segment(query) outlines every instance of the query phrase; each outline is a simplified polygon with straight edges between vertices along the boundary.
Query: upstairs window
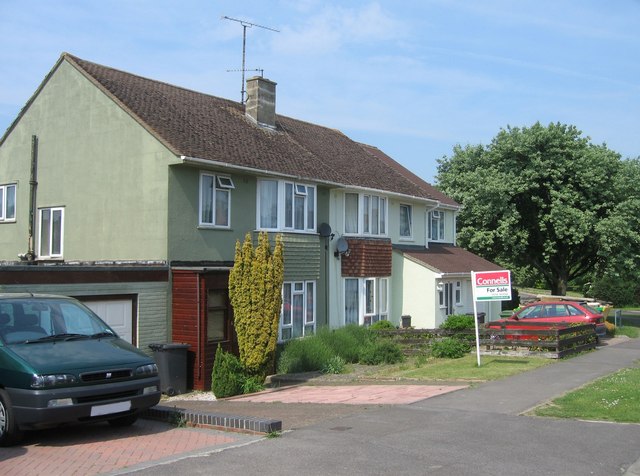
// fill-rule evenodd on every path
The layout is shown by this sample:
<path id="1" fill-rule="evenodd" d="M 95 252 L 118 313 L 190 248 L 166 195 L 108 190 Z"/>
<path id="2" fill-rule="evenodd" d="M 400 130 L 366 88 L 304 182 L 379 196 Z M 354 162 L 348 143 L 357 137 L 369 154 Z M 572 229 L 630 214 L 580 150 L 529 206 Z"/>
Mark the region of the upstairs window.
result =
<path id="1" fill-rule="evenodd" d="M 345 229 L 345 234 L 358 234 L 379 236 L 387 234 L 386 224 L 387 220 L 387 198 L 369 194 L 345 193 L 345 213 L 344 217 Z"/>
<path id="2" fill-rule="evenodd" d="M 16 184 L 8 184 L 6 185 L 0 185 L 0 222 L 10 222 L 15 221 L 16 215 Z"/>
<path id="3" fill-rule="evenodd" d="M 400 204 L 400 237 L 403 238 L 410 239 L 412 236 L 412 209 L 411 205 Z"/>
<path id="4" fill-rule="evenodd" d="M 206 173 L 202 173 L 200 177 L 200 225 L 207 226 L 226 227 L 230 227 L 230 191 L 235 188 L 234 184 L 231 177 L 225 176 L 214 175 Z"/>
<path id="5" fill-rule="evenodd" d="M 39 258 L 62 258 L 63 254 L 64 209 L 60 207 L 58 208 L 48 208 L 40 209 L 39 214 L 39 247 L 38 254 Z"/>
<path id="6" fill-rule="evenodd" d="M 435 241 L 443 241 L 445 238 L 445 219 L 443 211 L 431 211 L 429 217 L 428 224 L 429 228 L 428 233 L 430 240 Z"/>
<path id="7" fill-rule="evenodd" d="M 258 183 L 258 215 L 257 220 L 259 229 L 268 230 L 287 230 L 312 233 L 316 231 L 316 188 L 312 185 L 268 179 L 260 179 Z"/>

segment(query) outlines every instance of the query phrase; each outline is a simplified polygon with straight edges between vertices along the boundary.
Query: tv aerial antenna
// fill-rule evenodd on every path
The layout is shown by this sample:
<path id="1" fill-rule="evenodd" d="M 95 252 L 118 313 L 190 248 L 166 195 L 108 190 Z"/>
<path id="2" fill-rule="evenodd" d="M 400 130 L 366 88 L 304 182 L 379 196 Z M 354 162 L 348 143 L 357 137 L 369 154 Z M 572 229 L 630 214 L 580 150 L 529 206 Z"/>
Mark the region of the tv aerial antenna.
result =
<path id="1" fill-rule="evenodd" d="M 247 28 L 256 27 L 264 29 L 275 32 L 279 32 L 279 30 L 269 27 L 253 23 L 243 20 L 233 18 L 226 16 L 222 16 L 221 20 L 224 19 L 237 22 L 241 24 L 243 28 L 243 37 L 242 60 L 242 66 L 240 70 L 242 73 L 241 98 L 241 104 L 245 104 L 245 96 L 246 92 L 245 87 L 245 72 L 248 71 L 245 67 L 246 45 L 246 34 Z M 264 70 L 260 69 L 250 70 L 251 71 L 260 71 L 262 76 Z M 226 70 L 229 72 L 238 70 Z"/>

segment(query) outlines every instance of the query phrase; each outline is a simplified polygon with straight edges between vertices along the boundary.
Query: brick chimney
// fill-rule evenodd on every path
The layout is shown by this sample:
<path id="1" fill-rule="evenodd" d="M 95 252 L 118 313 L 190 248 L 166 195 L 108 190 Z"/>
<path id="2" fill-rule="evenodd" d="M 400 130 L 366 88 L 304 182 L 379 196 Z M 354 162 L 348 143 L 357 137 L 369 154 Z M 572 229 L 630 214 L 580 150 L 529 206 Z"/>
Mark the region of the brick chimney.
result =
<path id="1" fill-rule="evenodd" d="M 264 78 L 258 76 L 247 79 L 247 98 L 244 112 L 261 126 L 267 127 L 275 129 L 275 111 L 276 83 Z"/>

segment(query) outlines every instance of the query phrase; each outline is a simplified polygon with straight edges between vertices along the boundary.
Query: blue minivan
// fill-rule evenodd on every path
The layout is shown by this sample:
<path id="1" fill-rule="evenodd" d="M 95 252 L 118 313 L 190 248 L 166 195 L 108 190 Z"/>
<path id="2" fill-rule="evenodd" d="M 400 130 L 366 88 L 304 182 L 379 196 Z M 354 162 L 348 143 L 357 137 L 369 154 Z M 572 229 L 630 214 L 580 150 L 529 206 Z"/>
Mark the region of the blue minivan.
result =
<path id="1" fill-rule="evenodd" d="M 12 445 L 19 441 L 23 431 L 84 422 L 107 421 L 116 427 L 134 424 L 140 412 L 157 404 L 161 396 L 158 369 L 153 359 L 118 336 L 111 328 L 89 309 L 77 300 L 62 296 L 23 294 L 0 294 L 0 446 Z"/>

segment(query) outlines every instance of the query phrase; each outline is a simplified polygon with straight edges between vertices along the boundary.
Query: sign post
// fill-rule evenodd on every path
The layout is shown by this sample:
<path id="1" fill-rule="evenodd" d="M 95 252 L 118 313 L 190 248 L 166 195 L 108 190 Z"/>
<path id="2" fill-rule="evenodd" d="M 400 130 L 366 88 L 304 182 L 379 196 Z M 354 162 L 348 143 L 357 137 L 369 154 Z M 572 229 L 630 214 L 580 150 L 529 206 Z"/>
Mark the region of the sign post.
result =
<path id="1" fill-rule="evenodd" d="M 500 301 L 511 300 L 511 286 L 510 271 L 506 270 L 499 271 L 477 272 L 471 272 L 472 281 L 473 301 L 476 340 L 477 361 L 478 367 L 481 365 L 480 354 L 479 329 L 478 321 L 477 304 L 478 301 Z"/>

